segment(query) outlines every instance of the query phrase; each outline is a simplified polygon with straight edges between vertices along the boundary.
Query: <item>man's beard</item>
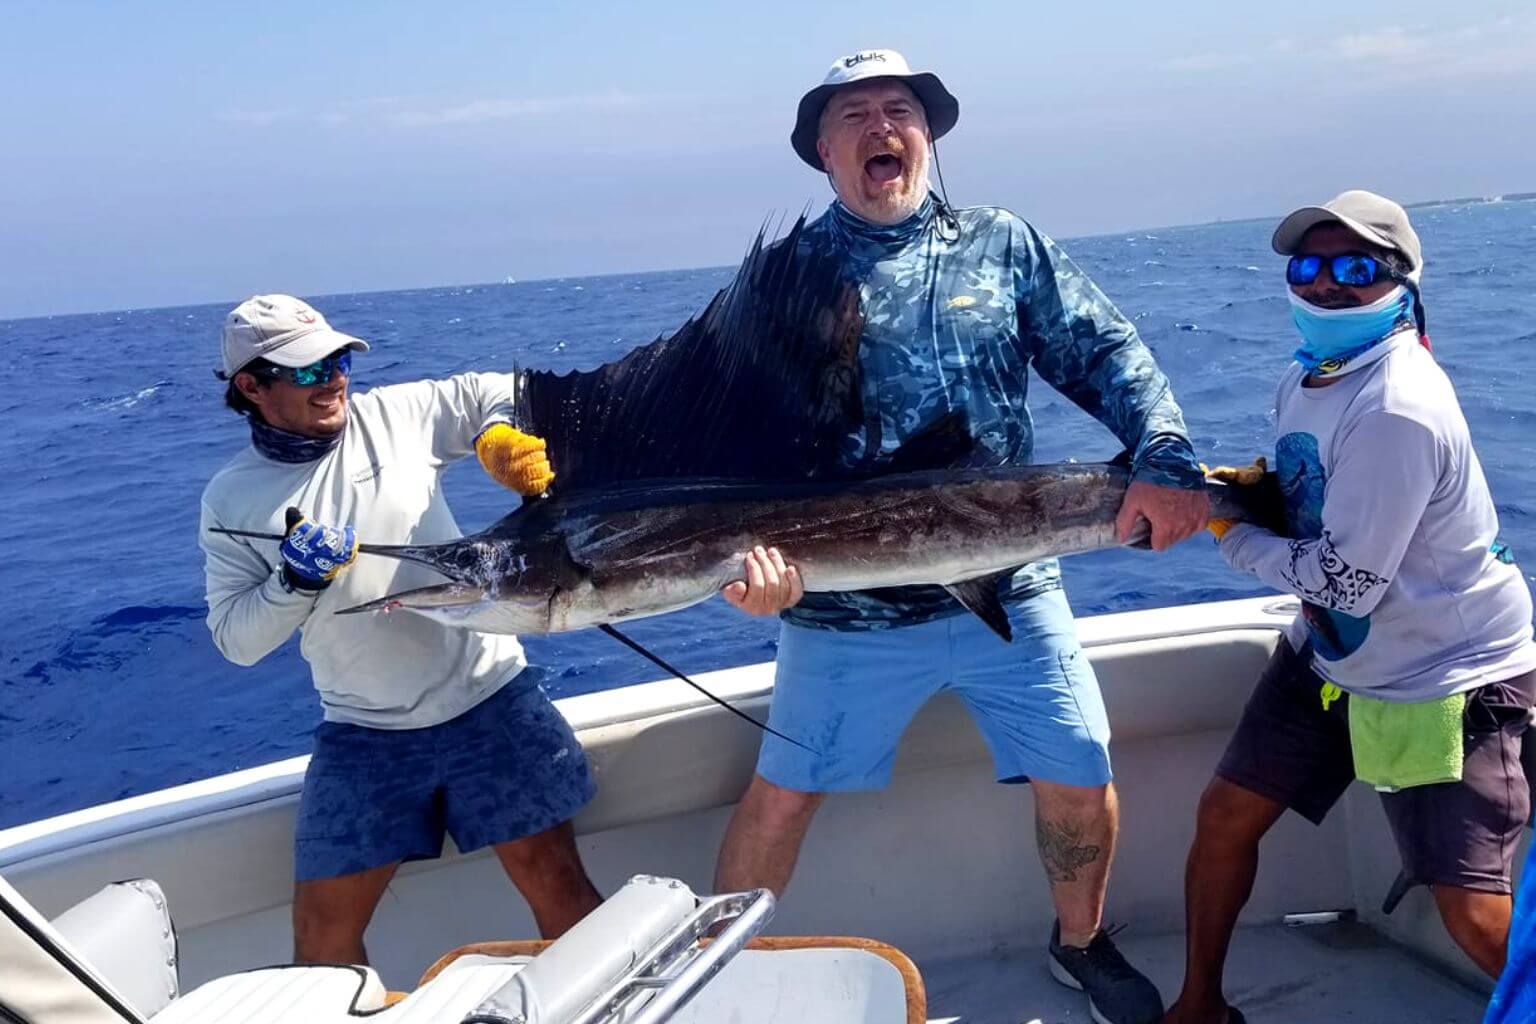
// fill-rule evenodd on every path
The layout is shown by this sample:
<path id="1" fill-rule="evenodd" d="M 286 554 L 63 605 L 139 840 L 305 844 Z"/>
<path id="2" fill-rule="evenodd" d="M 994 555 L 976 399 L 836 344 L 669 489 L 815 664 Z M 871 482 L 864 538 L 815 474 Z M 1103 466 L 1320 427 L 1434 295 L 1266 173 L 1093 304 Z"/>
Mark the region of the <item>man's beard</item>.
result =
<path id="1" fill-rule="evenodd" d="M 917 211 L 926 197 L 929 159 L 926 147 L 913 148 L 906 145 L 899 136 L 891 136 L 885 139 L 874 140 L 860 154 L 859 194 L 868 212 L 876 214 L 882 222 L 895 223 L 905 219 Z M 866 169 L 870 161 L 885 154 L 900 161 L 899 187 L 892 189 L 872 180 Z"/>

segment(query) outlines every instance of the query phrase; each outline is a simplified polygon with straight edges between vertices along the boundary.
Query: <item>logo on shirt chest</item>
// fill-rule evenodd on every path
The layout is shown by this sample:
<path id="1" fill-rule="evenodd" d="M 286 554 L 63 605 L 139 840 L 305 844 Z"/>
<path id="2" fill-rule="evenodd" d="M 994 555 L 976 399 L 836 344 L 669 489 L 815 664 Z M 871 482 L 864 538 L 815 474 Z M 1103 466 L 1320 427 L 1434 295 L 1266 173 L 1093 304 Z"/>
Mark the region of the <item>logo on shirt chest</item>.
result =
<path id="1" fill-rule="evenodd" d="M 356 484 L 363 484 L 371 481 L 375 479 L 379 476 L 382 467 L 379 463 L 373 462 L 366 468 L 355 473 L 349 478 L 351 483 Z"/>

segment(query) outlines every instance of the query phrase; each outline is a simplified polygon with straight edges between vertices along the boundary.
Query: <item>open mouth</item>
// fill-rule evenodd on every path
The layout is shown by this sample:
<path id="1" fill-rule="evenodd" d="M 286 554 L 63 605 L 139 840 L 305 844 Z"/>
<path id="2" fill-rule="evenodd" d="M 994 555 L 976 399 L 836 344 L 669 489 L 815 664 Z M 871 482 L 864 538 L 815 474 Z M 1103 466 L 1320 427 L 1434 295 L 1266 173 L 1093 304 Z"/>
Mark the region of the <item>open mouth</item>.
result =
<path id="1" fill-rule="evenodd" d="M 867 177 L 877 185 L 882 185 L 897 180 L 901 177 L 904 168 L 901 159 L 894 154 L 887 153 L 874 156 L 868 159 L 864 166 L 864 171 Z"/>

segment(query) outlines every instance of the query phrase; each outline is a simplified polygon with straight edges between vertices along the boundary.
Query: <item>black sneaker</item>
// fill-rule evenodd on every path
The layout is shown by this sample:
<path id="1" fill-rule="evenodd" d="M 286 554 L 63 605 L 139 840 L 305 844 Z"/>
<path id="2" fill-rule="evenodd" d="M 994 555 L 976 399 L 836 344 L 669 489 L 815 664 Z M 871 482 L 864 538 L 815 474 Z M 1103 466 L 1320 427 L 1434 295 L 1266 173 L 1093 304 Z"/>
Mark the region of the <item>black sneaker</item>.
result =
<path id="1" fill-rule="evenodd" d="M 1055 980 L 1071 988 L 1083 991 L 1088 995 L 1091 1016 L 1097 1024 L 1158 1024 L 1165 1010 L 1159 993 L 1151 981 L 1127 962 L 1112 942 L 1111 933 L 1101 929 L 1085 949 L 1060 945 L 1060 930 L 1058 921 L 1053 927 L 1049 948 L 1049 970 Z"/>

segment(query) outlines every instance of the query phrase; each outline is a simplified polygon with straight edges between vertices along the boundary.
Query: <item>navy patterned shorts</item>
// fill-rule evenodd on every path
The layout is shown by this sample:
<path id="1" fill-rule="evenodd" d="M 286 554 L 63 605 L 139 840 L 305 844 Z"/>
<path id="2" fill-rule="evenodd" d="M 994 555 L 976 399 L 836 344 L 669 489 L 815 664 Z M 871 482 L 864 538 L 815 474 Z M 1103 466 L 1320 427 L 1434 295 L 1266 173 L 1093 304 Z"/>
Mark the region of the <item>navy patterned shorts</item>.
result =
<path id="1" fill-rule="evenodd" d="M 387 731 L 328 721 L 319 726 L 300 801 L 295 838 L 295 871 L 298 881 L 337 877 L 400 861 L 439 857 L 446 831 L 462 853 L 526 837 L 566 822 L 596 794 L 584 753 L 571 728 L 537 684 L 538 670 L 526 669 L 495 694 L 459 717 L 430 728 Z"/>

